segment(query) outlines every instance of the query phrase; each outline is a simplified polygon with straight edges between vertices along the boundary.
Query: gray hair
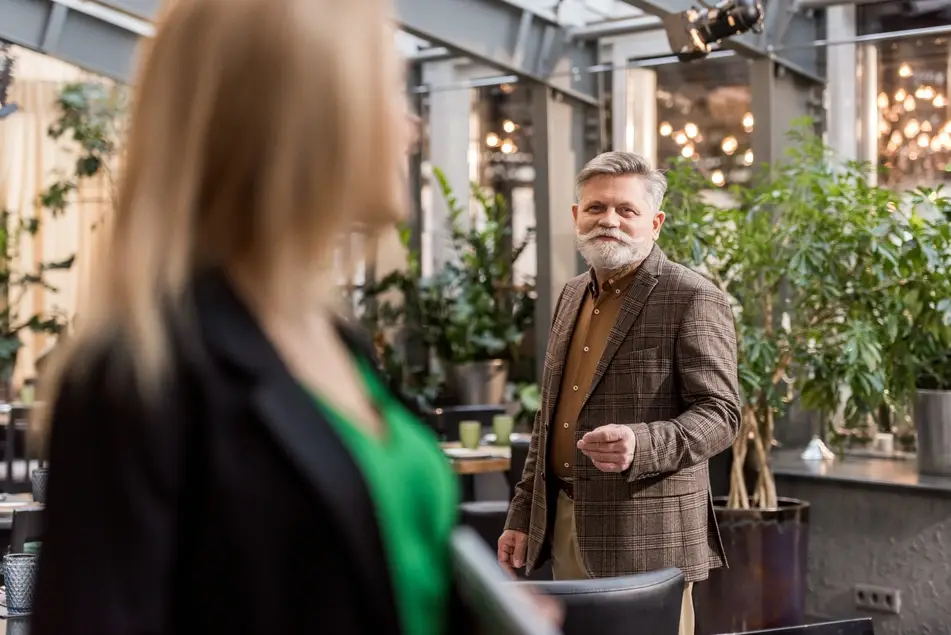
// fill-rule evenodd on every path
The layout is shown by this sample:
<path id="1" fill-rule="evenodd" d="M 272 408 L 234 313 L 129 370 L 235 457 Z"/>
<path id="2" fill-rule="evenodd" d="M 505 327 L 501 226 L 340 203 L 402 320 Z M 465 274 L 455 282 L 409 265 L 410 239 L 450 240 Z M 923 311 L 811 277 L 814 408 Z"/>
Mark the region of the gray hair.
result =
<path id="1" fill-rule="evenodd" d="M 667 180 L 663 172 L 654 168 L 647 159 L 640 155 L 631 152 L 617 151 L 610 151 L 601 154 L 589 161 L 577 176 L 575 187 L 575 195 L 576 201 L 580 201 L 580 194 L 582 186 L 588 181 L 599 176 L 613 176 L 636 175 L 645 177 L 647 182 L 646 188 L 655 212 L 660 210 L 663 199 L 667 190 Z"/>

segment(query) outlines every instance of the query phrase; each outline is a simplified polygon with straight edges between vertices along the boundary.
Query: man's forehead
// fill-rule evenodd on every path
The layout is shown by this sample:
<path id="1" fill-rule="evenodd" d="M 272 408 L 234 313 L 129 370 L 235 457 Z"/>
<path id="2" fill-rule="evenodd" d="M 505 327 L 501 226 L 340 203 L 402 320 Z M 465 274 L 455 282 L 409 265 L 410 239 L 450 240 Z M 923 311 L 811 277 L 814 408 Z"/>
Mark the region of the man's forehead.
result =
<path id="1" fill-rule="evenodd" d="M 640 175 L 598 175 L 584 182 L 579 189 L 581 199 L 600 198 L 635 198 L 641 200 L 647 199 L 647 178 Z"/>

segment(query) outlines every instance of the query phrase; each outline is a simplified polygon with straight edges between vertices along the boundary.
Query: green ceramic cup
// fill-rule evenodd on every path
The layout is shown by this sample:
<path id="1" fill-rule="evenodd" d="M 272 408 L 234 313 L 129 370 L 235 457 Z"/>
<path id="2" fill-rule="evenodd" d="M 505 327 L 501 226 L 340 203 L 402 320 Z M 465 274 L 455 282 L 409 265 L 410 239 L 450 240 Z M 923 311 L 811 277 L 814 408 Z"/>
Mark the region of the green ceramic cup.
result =
<path id="1" fill-rule="evenodd" d="M 511 436 L 514 426 L 514 417 L 507 415 L 496 415 L 493 419 L 493 429 L 496 439 L 495 444 L 499 446 L 509 446 L 511 441 Z"/>
<path id="2" fill-rule="evenodd" d="M 482 427 L 480 422 L 476 421 L 462 421 L 459 425 L 459 436 L 462 447 L 468 449 L 478 449 L 482 434 Z"/>

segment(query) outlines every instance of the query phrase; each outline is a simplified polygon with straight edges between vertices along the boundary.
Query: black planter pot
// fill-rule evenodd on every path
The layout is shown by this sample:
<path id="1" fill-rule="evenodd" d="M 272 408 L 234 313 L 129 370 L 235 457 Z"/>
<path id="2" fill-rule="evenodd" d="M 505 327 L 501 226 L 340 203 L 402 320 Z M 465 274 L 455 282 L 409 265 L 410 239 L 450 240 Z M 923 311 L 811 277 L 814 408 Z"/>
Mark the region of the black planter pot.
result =
<path id="1" fill-rule="evenodd" d="M 711 635 L 796 626 L 805 624 L 805 604 L 809 514 L 809 504 L 795 499 L 780 498 L 778 508 L 767 510 L 725 508 L 727 498 L 719 497 L 714 500 L 716 515 L 730 568 L 713 569 L 708 580 L 697 585 L 694 590 L 698 635 Z"/>

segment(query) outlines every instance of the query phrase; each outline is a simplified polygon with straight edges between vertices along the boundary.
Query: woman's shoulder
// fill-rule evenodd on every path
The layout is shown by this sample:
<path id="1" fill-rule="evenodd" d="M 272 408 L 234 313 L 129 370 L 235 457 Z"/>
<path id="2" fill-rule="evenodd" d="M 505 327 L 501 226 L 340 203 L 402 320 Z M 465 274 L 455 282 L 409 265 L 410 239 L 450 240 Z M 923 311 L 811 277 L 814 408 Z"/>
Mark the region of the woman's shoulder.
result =
<path id="1" fill-rule="evenodd" d="M 146 409 L 158 402 L 166 402 L 184 386 L 194 383 L 196 372 L 195 354 L 188 354 L 189 347 L 185 344 L 183 332 L 174 326 L 171 320 L 164 320 L 158 332 L 154 334 L 158 355 L 145 353 L 143 347 L 124 329 L 113 326 L 104 326 L 93 333 L 84 334 L 73 341 L 64 349 L 55 401 L 58 407 L 86 407 L 98 402 L 99 406 L 122 404 L 123 409 L 133 411 Z"/>

